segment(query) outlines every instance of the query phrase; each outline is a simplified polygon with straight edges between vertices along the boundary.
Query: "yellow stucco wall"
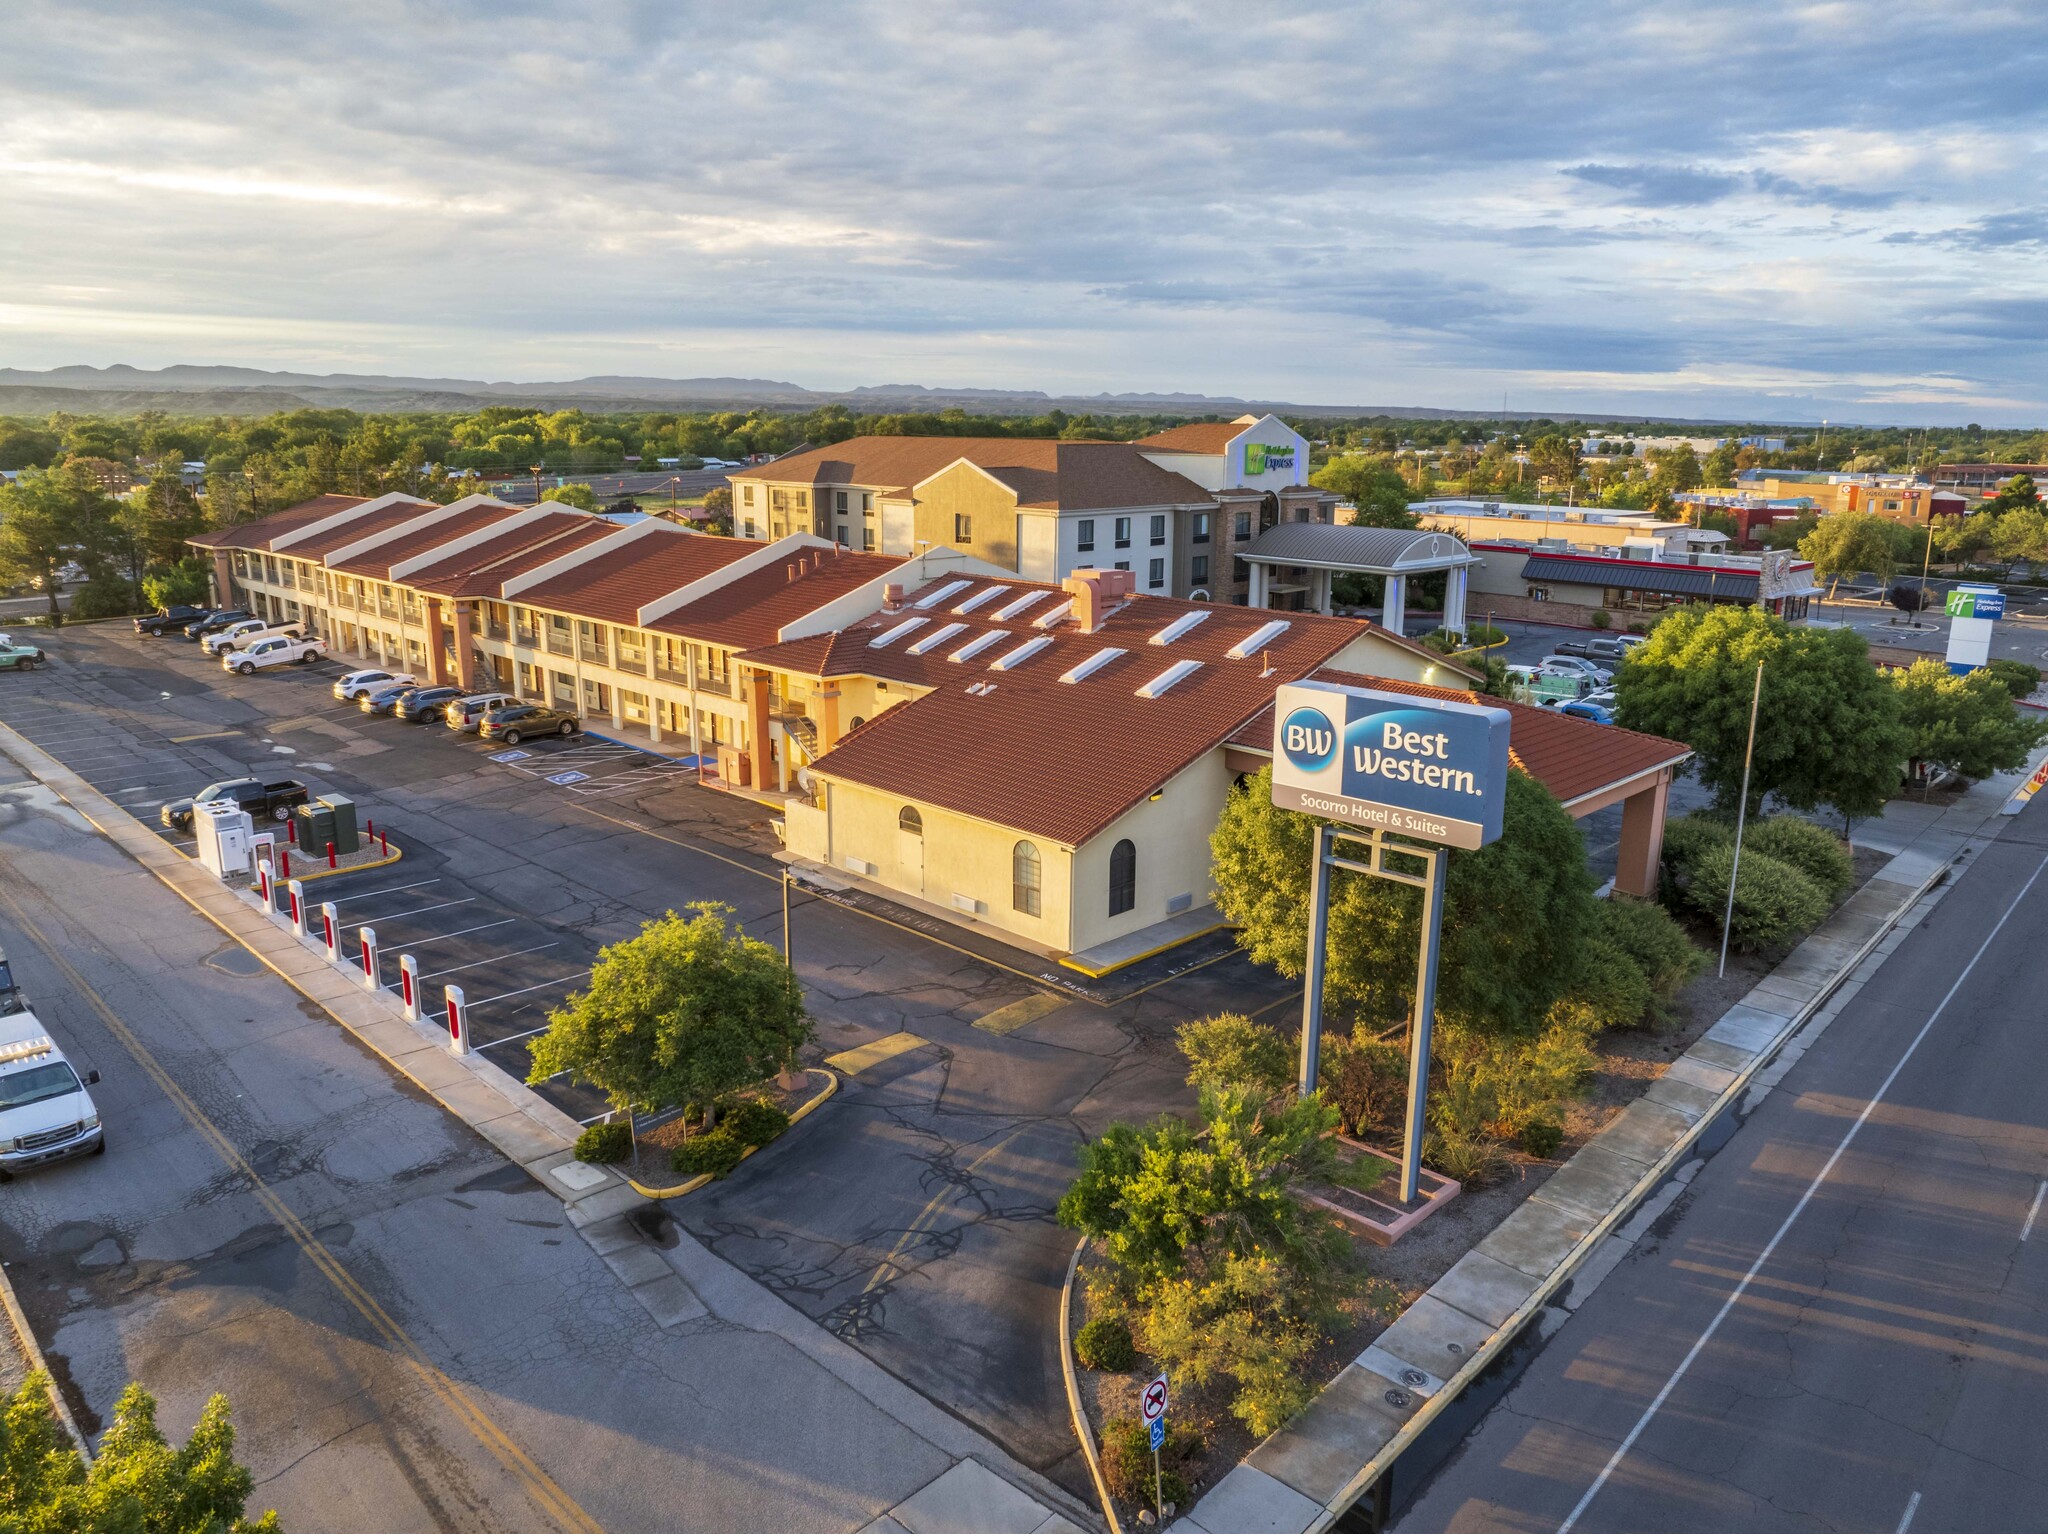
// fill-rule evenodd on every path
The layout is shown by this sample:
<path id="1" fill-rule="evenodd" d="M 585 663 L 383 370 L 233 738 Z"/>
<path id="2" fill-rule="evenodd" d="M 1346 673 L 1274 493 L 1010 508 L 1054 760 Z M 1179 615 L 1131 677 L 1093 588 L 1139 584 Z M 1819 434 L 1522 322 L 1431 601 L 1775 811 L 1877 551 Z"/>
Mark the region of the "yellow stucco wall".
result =
<path id="1" fill-rule="evenodd" d="M 1077 952 L 1180 915 L 1167 909 L 1174 896 L 1191 895 L 1190 910 L 1208 908 L 1213 895 L 1209 838 L 1219 819 L 1234 776 L 1226 766 L 1223 750 L 1209 751 L 1165 785 L 1159 798 L 1135 805 L 1077 851 L 1074 858 L 1072 951 Z M 1109 915 L 1109 863 L 1117 841 L 1131 839 L 1136 851 L 1136 901 L 1132 910 L 1114 917 Z"/>
<path id="2" fill-rule="evenodd" d="M 956 463 L 916 488 L 915 537 L 933 549 L 952 547 L 978 556 L 1006 569 L 1017 569 L 1017 502 L 1014 492 L 971 465 Z M 972 539 L 966 544 L 954 543 L 955 515 L 970 516 Z"/>

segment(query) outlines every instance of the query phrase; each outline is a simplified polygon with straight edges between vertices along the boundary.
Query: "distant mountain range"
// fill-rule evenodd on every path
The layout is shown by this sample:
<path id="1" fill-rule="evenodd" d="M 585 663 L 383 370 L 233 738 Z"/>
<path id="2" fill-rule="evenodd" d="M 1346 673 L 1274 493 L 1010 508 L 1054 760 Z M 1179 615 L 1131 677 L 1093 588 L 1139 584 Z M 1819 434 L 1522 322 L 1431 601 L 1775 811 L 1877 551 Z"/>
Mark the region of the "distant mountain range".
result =
<path id="1" fill-rule="evenodd" d="M 839 392 L 813 390 L 785 381 L 728 377 L 676 379 L 606 375 L 559 382 L 514 382 L 353 374 L 310 374 L 228 366 L 177 365 L 155 370 L 74 365 L 39 371 L 0 367 L 0 414 L 35 415 L 62 410 L 83 413 L 130 413 L 151 408 L 178 414 L 259 414 L 298 408 L 341 408 L 372 413 L 462 412 L 511 403 L 549 409 L 684 411 L 763 406 L 783 410 L 809 410 L 836 403 L 860 413 L 961 409 L 984 414 L 1038 414 L 1058 408 L 1071 414 L 1232 416 L 1253 410 L 1302 416 L 1491 419 L 1497 412 L 1398 406 L 1313 405 L 1174 392 L 1062 396 L 1031 390 L 932 387 L 918 384 L 871 385 Z M 1577 418 L 1620 423 L 1688 424 L 1677 417 L 1581 414 Z"/>

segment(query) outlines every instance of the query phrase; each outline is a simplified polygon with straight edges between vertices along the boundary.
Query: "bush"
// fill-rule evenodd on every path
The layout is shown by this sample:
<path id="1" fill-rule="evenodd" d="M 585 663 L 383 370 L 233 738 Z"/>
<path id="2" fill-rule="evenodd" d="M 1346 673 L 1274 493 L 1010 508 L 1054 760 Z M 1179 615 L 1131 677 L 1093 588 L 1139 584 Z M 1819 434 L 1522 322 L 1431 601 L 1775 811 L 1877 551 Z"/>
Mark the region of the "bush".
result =
<path id="1" fill-rule="evenodd" d="M 630 1125 L 626 1122 L 594 1123 L 583 1130 L 575 1143 L 574 1156 L 579 1161 L 600 1164 L 613 1164 L 626 1160 L 632 1151 L 633 1137 Z"/>
<path id="2" fill-rule="evenodd" d="M 1120 1372 L 1130 1369 L 1135 1362 L 1136 1352 L 1129 1328 L 1122 1319 L 1104 1316 L 1093 1319 L 1081 1327 L 1074 1340 L 1074 1353 L 1084 1368 Z"/>
<path id="3" fill-rule="evenodd" d="M 723 1125 L 687 1139 L 672 1155 L 672 1167 L 678 1173 L 691 1176 L 707 1174 L 714 1178 L 724 1178 L 737 1166 L 749 1147 Z"/>
<path id="4" fill-rule="evenodd" d="M 1787 948 L 1826 917 L 1831 902 L 1825 891 L 1792 865 L 1767 854 L 1744 849 L 1729 927 L 1730 945 L 1742 951 Z M 1733 847 L 1708 852 L 1698 863 L 1687 899 L 1718 930 L 1723 918 L 1731 872 Z"/>
<path id="5" fill-rule="evenodd" d="M 1340 1130 L 1349 1136 L 1386 1132 L 1396 1127 L 1406 1102 L 1407 1058 L 1402 1047 L 1363 1035 L 1348 1042 L 1336 1041 L 1325 1053 L 1322 1070 L 1326 1093 L 1338 1110 Z"/>
<path id="6" fill-rule="evenodd" d="M 790 1116 L 779 1107 L 757 1098 L 745 1098 L 725 1105 L 720 1112 L 717 1127 L 745 1146 L 758 1147 L 775 1139 L 789 1127 Z"/>
<path id="7" fill-rule="evenodd" d="M 136 611 L 137 600 L 135 586 L 127 578 L 108 572 L 94 574 L 89 581 L 74 592 L 68 614 L 70 619 L 79 621 L 124 615 Z"/>
<path id="8" fill-rule="evenodd" d="M 1184 1023 L 1177 1032 L 1178 1047 L 1189 1063 L 1188 1084 L 1197 1087 L 1247 1087 L 1269 1097 L 1287 1089 L 1295 1075 L 1294 1051 L 1286 1039 L 1241 1014 L 1230 1013 Z"/>
<path id="9" fill-rule="evenodd" d="M 1794 815 L 1776 815 L 1757 821 L 1744 832 L 1745 855 L 1754 851 L 1792 865 L 1814 882 L 1832 900 L 1847 892 L 1855 880 L 1851 853 L 1834 834 L 1822 826 Z"/>
<path id="10" fill-rule="evenodd" d="M 157 567 L 143 577 L 144 602 L 152 609 L 165 608 L 182 604 L 202 604 L 209 596 L 209 567 L 203 560 L 192 556 L 173 565 Z"/>
<path id="11" fill-rule="evenodd" d="M 1618 893 L 1600 903 L 1597 920 L 1598 935 L 1627 953 L 1641 972 L 1658 1004 L 1669 1001 L 1702 970 L 1707 960 L 1706 953 L 1695 944 L 1665 909 L 1653 903 Z"/>
<path id="12" fill-rule="evenodd" d="M 1527 1154 L 1537 1159 L 1548 1160 L 1561 1148 L 1564 1136 L 1563 1124 L 1547 1118 L 1531 1121 L 1523 1126 L 1518 1138 L 1521 1149 Z"/>
<path id="13" fill-rule="evenodd" d="M 1466 1188 L 1478 1188 L 1498 1175 L 1504 1161 L 1500 1145 L 1489 1137 L 1431 1131 L 1425 1137 L 1423 1160 L 1431 1169 L 1462 1184 Z"/>
<path id="14" fill-rule="evenodd" d="M 1483 623 L 1469 625 L 1465 633 L 1465 642 L 1468 647 L 1475 648 L 1497 645 L 1505 641 L 1507 636 L 1502 629 Z"/>
<path id="15" fill-rule="evenodd" d="M 1229 1410 L 1256 1436 L 1262 1438 L 1277 1430 L 1311 1401 L 1317 1389 L 1307 1376 L 1306 1364 L 1324 1339 L 1327 1315 L 1303 1312 L 1293 1279 L 1283 1264 L 1267 1256 L 1229 1258 L 1212 1280 L 1171 1279 L 1157 1286 L 1145 1328 L 1149 1351 L 1177 1379 L 1198 1387 L 1221 1375 L 1235 1383 Z"/>
<path id="16" fill-rule="evenodd" d="M 1666 825 L 1662 852 L 1663 862 L 1682 880 L 1689 879 L 1703 856 L 1710 852 L 1732 848 L 1734 837 L 1732 825 L 1707 811 L 1696 811 Z"/>
<path id="17" fill-rule="evenodd" d="M 1606 630 L 1611 628 L 1613 620 L 1611 614 L 1604 609 L 1593 612 L 1590 622 L 1596 630 Z"/>
<path id="18" fill-rule="evenodd" d="M 2010 659 L 1998 659 L 1989 662 L 1987 669 L 2006 687 L 2016 701 L 2025 699 L 2033 693 L 2040 684 L 2042 673 L 2038 668 L 2024 662 Z"/>
<path id="19" fill-rule="evenodd" d="M 1605 934 L 1595 932 L 1582 947 L 1578 972 L 1566 1000 L 1579 1004 L 1599 1029 L 1636 1027 L 1648 1019 L 1657 998 L 1641 966 L 1627 950 Z"/>
<path id="20" fill-rule="evenodd" d="M 1649 623 L 1639 620 L 1630 622 L 1627 626 L 1626 632 L 1630 634 L 1647 636 L 1650 631 Z"/>
<path id="21" fill-rule="evenodd" d="M 1102 1468 L 1111 1493 L 1126 1503 L 1147 1508 L 1154 1506 L 1155 1484 L 1148 1427 L 1133 1418 L 1115 1418 L 1105 1422 L 1102 1437 Z M 1158 1489 L 1165 1502 L 1185 1508 L 1191 1490 L 1180 1467 L 1202 1451 L 1203 1444 L 1198 1434 L 1176 1425 L 1171 1418 L 1161 1450 Z"/>

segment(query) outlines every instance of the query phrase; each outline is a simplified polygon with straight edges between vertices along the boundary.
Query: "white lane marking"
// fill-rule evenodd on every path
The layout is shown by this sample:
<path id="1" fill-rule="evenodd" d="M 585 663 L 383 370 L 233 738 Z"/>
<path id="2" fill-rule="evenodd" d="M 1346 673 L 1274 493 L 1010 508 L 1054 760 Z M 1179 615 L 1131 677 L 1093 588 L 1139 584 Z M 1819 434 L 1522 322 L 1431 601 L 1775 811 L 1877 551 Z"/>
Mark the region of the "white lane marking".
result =
<path id="1" fill-rule="evenodd" d="M 537 984 L 470 1003 L 472 1008 L 526 994 L 553 986 L 568 983 L 585 977 L 593 972 L 589 969 Z M 543 1029 L 536 1029 L 531 1032 L 545 1031 Z M 509 1040 L 501 1040 L 495 1042 L 509 1042 Z M 523 1034 L 516 1037 L 528 1036 Z"/>
<path id="2" fill-rule="evenodd" d="M 428 912 L 476 902 L 477 897 L 465 897 L 460 899 L 437 903 L 415 909 L 370 916 L 363 919 L 370 921 L 403 921 Z"/>
<path id="3" fill-rule="evenodd" d="M 1921 1501 L 1921 1492 L 1915 1491 L 1911 1496 L 1894 1534 L 1907 1534 L 1916 1514 Z"/>
<path id="4" fill-rule="evenodd" d="M 1557 1534 L 1569 1534 L 1657 1414 L 1826 1180 L 1929 1033 L 2048 866 L 2048 859 L 2043 860 L 1982 942 L 1950 988 L 1905 1049 L 1884 1080 L 1758 1256 L 1561 1525 Z"/>
<path id="5" fill-rule="evenodd" d="M 427 973 L 419 976 L 423 980 L 447 974 L 460 972 L 490 964 L 499 963 L 510 958 L 551 949 L 560 944 L 552 942 L 525 949 L 516 950 L 463 964 Z"/>
<path id="6" fill-rule="evenodd" d="M 2048 1195 L 2048 1179 L 2044 1179 L 2038 1187 L 2020 1234 L 2020 1239 L 2023 1243 L 2028 1239 L 2036 1221 L 2043 1202 L 2044 1195 Z"/>
<path id="7" fill-rule="evenodd" d="M 440 882 L 439 878 L 361 892 L 338 898 L 334 903 L 339 904 L 428 886 Z"/>
<path id="8" fill-rule="evenodd" d="M 507 918 L 502 920 L 491 922 L 420 940 L 407 940 L 403 946 L 409 950 L 448 940 L 480 931 L 515 923 L 519 918 Z"/>

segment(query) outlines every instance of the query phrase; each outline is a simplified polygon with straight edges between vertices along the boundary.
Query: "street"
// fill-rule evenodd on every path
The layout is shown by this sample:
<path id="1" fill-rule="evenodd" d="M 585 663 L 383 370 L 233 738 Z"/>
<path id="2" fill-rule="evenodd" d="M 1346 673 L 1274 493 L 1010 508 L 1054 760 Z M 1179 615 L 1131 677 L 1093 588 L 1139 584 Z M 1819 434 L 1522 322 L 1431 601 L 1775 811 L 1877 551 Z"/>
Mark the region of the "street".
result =
<path id="1" fill-rule="evenodd" d="M 1605 1531 L 1964 1531 L 2042 1528 L 2044 1378 L 2048 1227 L 2037 1226 L 2048 1160 L 2036 1024 L 2048 968 L 2048 820 L 2036 803 L 1977 854 L 1952 890 L 1696 1176 L 1667 1212 L 1551 1340 L 1393 1526 L 1404 1534 Z"/>

